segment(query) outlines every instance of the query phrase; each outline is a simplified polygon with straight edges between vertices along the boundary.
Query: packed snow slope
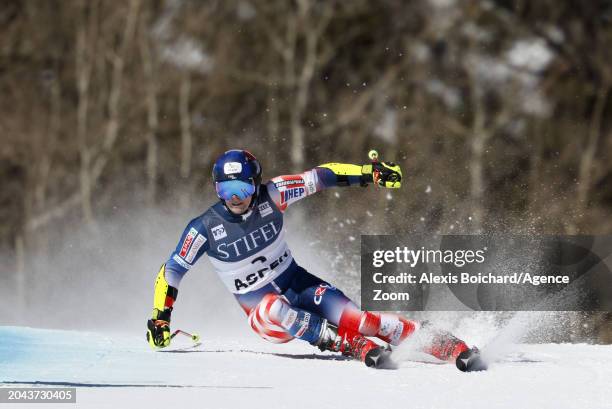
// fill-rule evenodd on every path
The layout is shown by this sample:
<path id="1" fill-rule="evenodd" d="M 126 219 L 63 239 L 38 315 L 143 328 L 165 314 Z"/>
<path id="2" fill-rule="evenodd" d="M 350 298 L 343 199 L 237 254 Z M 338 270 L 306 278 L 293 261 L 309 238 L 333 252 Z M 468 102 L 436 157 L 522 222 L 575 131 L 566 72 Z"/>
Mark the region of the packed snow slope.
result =
<path id="1" fill-rule="evenodd" d="M 143 336 L 0 326 L 0 382 L 2 387 L 61 386 L 77 387 L 77 404 L 49 404 L 53 407 L 167 407 L 222 408 L 454 408 L 612 408 L 612 346 L 569 344 L 516 345 L 497 359 L 486 372 L 462 373 L 452 365 L 424 361 L 415 354 L 397 354 L 403 359 L 398 370 L 376 370 L 367 368 L 361 363 L 317 351 L 307 344 L 297 341 L 282 345 L 274 345 L 261 341 L 202 337 L 202 344 L 194 349 L 189 338 L 178 336 L 168 352 L 157 352 L 150 349 Z"/>

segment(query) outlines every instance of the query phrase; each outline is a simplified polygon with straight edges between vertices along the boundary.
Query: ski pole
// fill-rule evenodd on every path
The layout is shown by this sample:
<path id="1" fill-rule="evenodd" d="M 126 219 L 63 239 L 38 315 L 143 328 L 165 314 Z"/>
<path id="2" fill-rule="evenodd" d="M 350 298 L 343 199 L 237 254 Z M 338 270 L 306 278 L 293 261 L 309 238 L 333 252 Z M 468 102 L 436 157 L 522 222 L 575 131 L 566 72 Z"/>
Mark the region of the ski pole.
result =
<path id="1" fill-rule="evenodd" d="M 171 334 L 171 339 L 172 339 L 178 334 L 182 334 L 186 336 L 191 338 L 192 340 L 193 341 L 197 343 L 200 339 L 200 336 L 197 334 L 191 334 L 185 331 L 178 329 Z"/>

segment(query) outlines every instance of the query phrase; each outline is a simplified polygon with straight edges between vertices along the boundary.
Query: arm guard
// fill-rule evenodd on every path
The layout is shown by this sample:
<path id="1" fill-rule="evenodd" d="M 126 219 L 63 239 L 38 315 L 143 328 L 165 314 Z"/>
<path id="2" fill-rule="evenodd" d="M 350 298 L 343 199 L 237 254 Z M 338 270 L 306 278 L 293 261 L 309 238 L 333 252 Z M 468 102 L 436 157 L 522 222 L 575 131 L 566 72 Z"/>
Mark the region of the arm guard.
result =
<path id="1" fill-rule="evenodd" d="M 158 274 L 155 282 L 154 299 L 154 304 L 152 318 L 155 321 L 160 320 L 170 322 L 170 318 L 174 303 L 177 297 L 178 292 L 177 288 L 169 285 L 165 277 L 165 263 L 161 268 Z"/>
<path id="2" fill-rule="evenodd" d="M 400 167 L 392 162 L 375 162 L 370 164 L 360 165 L 333 163 L 329 163 L 321 165 L 316 168 L 320 172 L 325 171 L 327 175 L 318 176 L 324 180 L 325 187 L 336 186 L 348 186 L 358 184 L 365 187 L 369 183 L 373 183 L 378 186 L 389 188 L 401 188 L 402 171 Z M 333 174 L 331 176 L 329 170 Z"/>
<path id="3" fill-rule="evenodd" d="M 337 186 L 345 186 L 356 185 L 365 186 L 369 183 L 373 183 L 372 174 L 372 165 L 359 165 L 339 163 L 328 163 L 317 166 L 319 167 L 316 168 L 321 170 L 321 176 L 325 183 L 326 187 Z"/>

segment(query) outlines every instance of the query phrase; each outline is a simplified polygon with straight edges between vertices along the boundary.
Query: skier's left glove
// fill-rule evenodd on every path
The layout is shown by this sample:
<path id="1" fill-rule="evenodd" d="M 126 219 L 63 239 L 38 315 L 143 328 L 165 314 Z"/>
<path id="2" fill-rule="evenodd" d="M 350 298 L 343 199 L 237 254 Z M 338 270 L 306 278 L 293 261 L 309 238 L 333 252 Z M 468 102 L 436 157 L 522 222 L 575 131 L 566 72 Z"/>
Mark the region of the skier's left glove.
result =
<path id="1" fill-rule="evenodd" d="M 163 348 L 169 345 L 171 340 L 170 329 L 168 321 L 149 319 L 147 323 L 148 330 L 146 336 L 149 343 L 153 348 Z"/>
<path id="2" fill-rule="evenodd" d="M 392 162 L 374 162 L 362 166 L 362 178 L 366 183 L 371 181 L 378 186 L 389 188 L 400 188 L 401 186 L 402 172 L 400 166 Z"/>

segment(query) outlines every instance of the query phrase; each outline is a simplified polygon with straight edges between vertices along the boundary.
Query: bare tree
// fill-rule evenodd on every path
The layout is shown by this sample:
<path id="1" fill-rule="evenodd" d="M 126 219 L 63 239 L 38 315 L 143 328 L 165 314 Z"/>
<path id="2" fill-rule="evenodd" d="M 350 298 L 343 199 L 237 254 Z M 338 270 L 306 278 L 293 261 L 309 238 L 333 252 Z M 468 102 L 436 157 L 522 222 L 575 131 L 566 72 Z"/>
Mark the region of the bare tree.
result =
<path id="1" fill-rule="evenodd" d="M 93 223 L 92 196 L 93 183 L 91 175 L 92 154 L 88 139 L 88 127 L 89 103 L 90 99 L 89 92 L 93 61 L 94 43 L 98 33 L 97 21 L 98 3 L 94 3 L 86 16 L 87 6 L 82 6 L 83 10 L 77 21 L 76 44 L 76 77 L 78 94 L 77 125 L 76 132 L 79 150 L 80 162 L 79 178 L 80 182 L 80 204 L 84 219 L 88 223 Z"/>
<path id="2" fill-rule="evenodd" d="M 579 163 L 578 183 L 577 206 L 581 213 L 587 205 L 589 192 L 592 184 L 592 172 L 595 155 L 597 151 L 602 132 L 603 113 L 607 102 L 610 90 L 610 84 L 606 81 L 597 91 L 593 110 L 588 129 L 588 136 L 581 153 Z"/>
<path id="3" fill-rule="evenodd" d="M 159 123 L 158 90 L 157 80 L 159 73 L 157 68 L 158 64 L 155 54 L 151 50 L 149 26 L 150 14 L 148 10 L 141 20 L 140 33 L 140 49 L 142 57 L 146 96 L 147 124 L 146 140 L 147 144 L 146 174 L 147 176 L 147 197 L 150 205 L 154 205 L 156 201 L 157 184 L 159 161 L 158 157 L 159 147 L 157 132 Z"/>
<path id="4" fill-rule="evenodd" d="M 179 96 L 179 112 L 181 132 L 181 150 L 180 173 L 184 181 L 188 180 L 191 174 L 192 161 L 193 139 L 191 129 L 191 117 L 189 105 L 189 101 L 191 92 L 191 75 L 186 68 L 181 77 Z M 181 203 L 183 207 L 187 207 L 189 200 L 189 193 L 184 192 L 181 197 Z"/>
<path id="5" fill-rule="evenodd" d="M 120 44 L 115 48 L 108 49 L 110 56 L 112 69 L 109 93 L 107 104 L 108 117 L 106 121 L 105 132 L 101 144 L 96 153 L 96 158 L 92 168 L 92 178 L 97 181 L 108 162 L 111 151 L 117 140 L 119 132 L 123 82 L 126 60 L 134 37 L 140 6 L 140 0 L 130 0 L 128 7 L 124 28 L 122 32 Z"/>

